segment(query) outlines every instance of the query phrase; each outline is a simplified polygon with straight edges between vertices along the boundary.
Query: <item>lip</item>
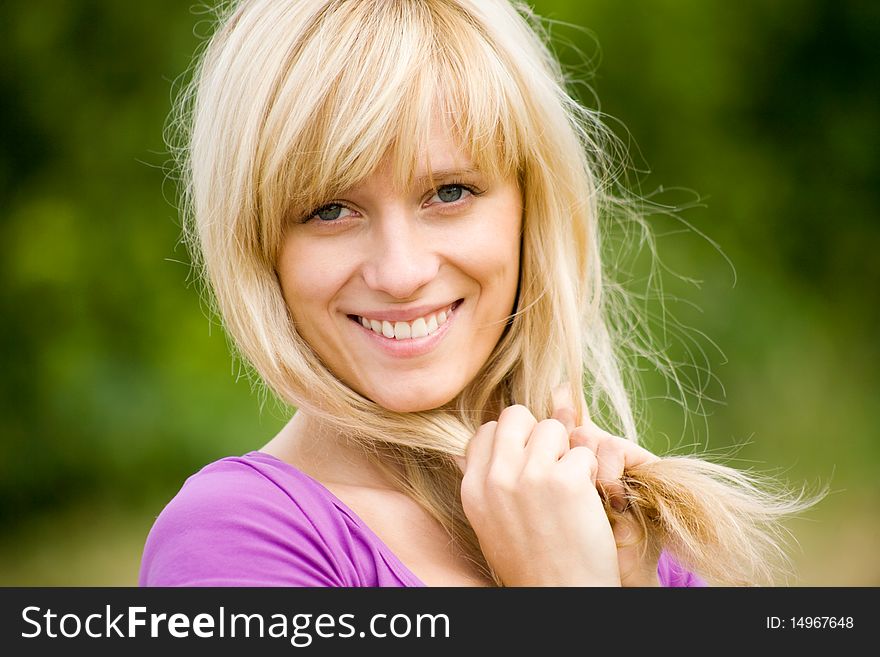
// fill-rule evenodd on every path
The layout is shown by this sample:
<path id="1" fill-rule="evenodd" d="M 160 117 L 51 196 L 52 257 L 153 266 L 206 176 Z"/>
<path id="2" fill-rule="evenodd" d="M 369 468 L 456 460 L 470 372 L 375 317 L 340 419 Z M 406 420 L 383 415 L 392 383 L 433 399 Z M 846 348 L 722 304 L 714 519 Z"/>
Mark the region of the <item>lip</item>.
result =
<path id="1" fill-rule="evenodd" d="M 388 338 L 364 327 L 360 322 L 349 318 L 355 329 L 374 345 L 388 355 L 400 358 L 411 358 L 427 354 L 435 349 L 449 331 L 456 319 L 460 309 L 465 303 L 461 299 L 453 303 L 455 307 L 448 317 L 446 322 L 441 326 L 433 334 L 419 338 L 412 338 L 401 340 L 394 338 Z M 440 306 L 441 310 L 447 306 Z M 419 317 L 423 315 L 415 315 Z"/>
<path id="2" fill-rule="evenodd" d="M 410 322 L 420 317 L 424 317 L 437 312 L 463 300 L 459 299 L 451 302 L 446 302 L 439 305 L 424 305 L 398 309 L 386 309 L 374 311 L 367 311 L 356 313 L 346 313 L 350 316 L 364 317 L 372 320 L 393 322 L 400 321 Z"/>

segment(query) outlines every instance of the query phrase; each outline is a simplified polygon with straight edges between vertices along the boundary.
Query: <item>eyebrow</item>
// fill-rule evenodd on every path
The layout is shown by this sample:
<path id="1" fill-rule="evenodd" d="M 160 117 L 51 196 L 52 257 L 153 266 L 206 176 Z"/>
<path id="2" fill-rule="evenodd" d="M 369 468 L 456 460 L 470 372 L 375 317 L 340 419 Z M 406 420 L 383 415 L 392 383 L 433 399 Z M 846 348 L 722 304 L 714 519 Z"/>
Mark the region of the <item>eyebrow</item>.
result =
<path id="1" fill-rule="evenodd" d="M 461 168 L 443 169 L 431 172 L 431 173 L 414 178 L 417 185 L 426 185 L 436 181 L 454 177 L 459 177 L 479 175 L 481 171 L 473 166 L 466 168 Z"/>

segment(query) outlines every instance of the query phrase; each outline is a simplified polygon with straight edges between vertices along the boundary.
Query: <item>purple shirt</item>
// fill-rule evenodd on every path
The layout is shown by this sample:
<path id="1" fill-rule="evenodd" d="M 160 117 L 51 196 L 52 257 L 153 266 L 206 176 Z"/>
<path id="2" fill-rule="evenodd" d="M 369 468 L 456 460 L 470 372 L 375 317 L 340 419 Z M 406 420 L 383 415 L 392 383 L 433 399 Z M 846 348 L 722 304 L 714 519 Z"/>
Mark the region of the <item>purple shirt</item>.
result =
<path id="1" fill-rule="evenodd" d="M 255 450 L 240 457 L 228 457 L 210 464 L 189 478 L 156 519 L 145 544 L 139 578 L 139 586 L 281 586 L 406 587 L 425 586 L 357 515 L 321 484 L 288 463 Z M 664 552 L 657 567 L 661 586 L 706 586 L 701 578 L 684 570 Z"/>

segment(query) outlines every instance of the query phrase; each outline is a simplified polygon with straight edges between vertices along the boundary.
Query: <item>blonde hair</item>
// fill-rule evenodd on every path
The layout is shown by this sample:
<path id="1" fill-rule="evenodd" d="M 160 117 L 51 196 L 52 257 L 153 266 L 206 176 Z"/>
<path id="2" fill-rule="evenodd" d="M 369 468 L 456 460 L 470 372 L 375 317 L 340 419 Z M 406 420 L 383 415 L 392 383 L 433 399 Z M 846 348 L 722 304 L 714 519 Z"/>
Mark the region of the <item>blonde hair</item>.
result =
<path id="1" fill-rule="evenodd" d="M 403 488 L 446 528 L 465 554 L 493 577 L 461 506 L 458 457 L 477 428 L 508 404 L 524 404 L 540 419 L 551 415 L 551 391 L 563 381 L 585 395 L 572 400 L 579 413 L 602 414 L 614 432 L 636 441 L 637 428 L 623 376 L 600 257 L 599 213 L 616 205 L 603 146 L 607 138 L 597 115 L 574 100 L 537 20 L 525 4 L 498 0 L 246 0 L 229 7 L 199 61 L 192 83 L 181 97 L 179 116 L 187 236 L 196 262 L 211 287 L 216 308 L 239 353 L 281 400 L 313 415 L 362 446 Z M 523 196 L 523 235 L 517 303 L 506 330 L 480 372 L 450 404 L 425 412 L 395 414 L 343 385 L 294 329 L 274 269 L 288 219 L 302 214 L 367 177 L 383 157 L 390 154 L 395 180 L 403 183 L 414 170 L 437 109 L 444 113 L 461 143 L 468 146 L 476 167 L 491 177 L 517 176 Z M 627 473 L 626 485 L 649 540 L 671 551 L 682 564 L 719 583 L 743 584 L 769 580 L 773 573 L 770 556 L 782 554 L 779 519 L 804 506 L 800 497 L 768 493 L 750 475 L 696 458 L 676 457 Z"/>

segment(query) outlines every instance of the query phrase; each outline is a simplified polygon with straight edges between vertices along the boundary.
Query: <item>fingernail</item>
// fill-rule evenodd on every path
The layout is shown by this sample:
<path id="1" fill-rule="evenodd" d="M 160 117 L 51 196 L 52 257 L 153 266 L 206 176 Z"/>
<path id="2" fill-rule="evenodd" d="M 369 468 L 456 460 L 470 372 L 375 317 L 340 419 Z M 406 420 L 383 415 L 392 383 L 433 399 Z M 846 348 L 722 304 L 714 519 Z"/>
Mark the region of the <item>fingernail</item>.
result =
<path id="1" fill-rule="evenodd" d="M 624 513 L 627 507 L 627 503 L 625 499 L 619 496 L 616 496 L 611 499 L 611 505 L 614 510 L 619 513 Z"/>

